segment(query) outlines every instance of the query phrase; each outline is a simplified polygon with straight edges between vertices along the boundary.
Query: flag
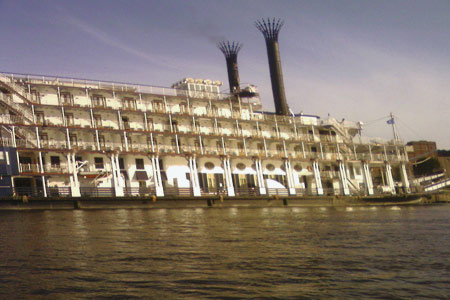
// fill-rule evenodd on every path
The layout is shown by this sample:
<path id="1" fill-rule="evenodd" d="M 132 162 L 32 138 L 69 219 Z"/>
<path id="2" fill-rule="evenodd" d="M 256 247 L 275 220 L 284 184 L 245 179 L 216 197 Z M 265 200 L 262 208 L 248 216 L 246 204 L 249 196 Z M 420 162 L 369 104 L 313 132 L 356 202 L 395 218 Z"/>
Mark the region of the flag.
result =
<path id="1" fill-rule="evenodd" d="M 394 118 L 390 118 L 392 119 L 387 120 L 387 124 L 390 124 L 391 125 L 395 123 Z"/>

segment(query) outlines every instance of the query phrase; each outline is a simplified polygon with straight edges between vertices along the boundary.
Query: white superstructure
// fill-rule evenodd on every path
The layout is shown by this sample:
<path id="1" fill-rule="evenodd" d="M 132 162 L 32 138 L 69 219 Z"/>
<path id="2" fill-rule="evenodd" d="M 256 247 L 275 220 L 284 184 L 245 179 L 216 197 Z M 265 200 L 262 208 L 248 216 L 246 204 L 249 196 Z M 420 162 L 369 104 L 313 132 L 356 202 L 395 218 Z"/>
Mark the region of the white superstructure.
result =
<path id="1" fill-rule="evenodd" d="M 323 120 L 316 116 L 306 115 L 281 116 L 260 111 L 261 103 L 255 92 L 253 98 L 244 98 L 219 92 L 220 81 L 186 78 L 167 88 L 130 84 L 29 75 L 0 74 L 0 114 L 2 150 L 6 156 L 16 155 L 17 173 L 11 172 L 9 191 L 13 194 L 27 194 L 47 196 L 111 196 L 188 195 L 197 196 L 213 194 L 242 195 L 278 194 L 290 195 L 357 194 L 395 193 L 398 185 L 408 192 L 409 188 L 406 167 L 408 161 L 403 143 L 396 141 L 366 140 L 358 135 L 360 124 L 331 118 Z M 6 162 L 4 155 L 0 157 L 0 164 Z M 2 188 L 5 192 L 8 187 L 3 184 Z"/>

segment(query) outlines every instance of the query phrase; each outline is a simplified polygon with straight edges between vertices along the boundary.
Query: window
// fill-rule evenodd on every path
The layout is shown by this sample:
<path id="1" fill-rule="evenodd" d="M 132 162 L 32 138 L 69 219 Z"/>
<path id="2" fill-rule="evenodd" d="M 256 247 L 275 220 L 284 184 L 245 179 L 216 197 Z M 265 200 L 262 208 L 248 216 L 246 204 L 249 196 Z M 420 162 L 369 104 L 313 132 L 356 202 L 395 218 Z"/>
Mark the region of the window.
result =
<path id="1" fill-rule="evenodd" d="M 46 148 L 50 147 L 49 146 L 49 142 L 47 133 L 43 133 L 40 135 L 40 139 L 41 147 Z"/>
<path id="2" fill-rule="evenodd" d="M 105 141 L 105 137 L 103 135 L 99 135 L 98 137 L 99 139 L 99 143 L 101 148 L 105 148 L 106 146 Z"/>
<path id="3" fill-rule="evenodd" d="M 94 126 L 97 128 L 101 128 L 102 126 L 102 119 L 101 115 L 93 115 L 94 121 Z"/>
<path id="4" fill-rule="evenodd" d="M 283 151 L 283 146 L 279 144 L 277 144 L 276 147 L 276 149 L 278 153 L 282 153 Z"/>
<path id="5" fill-rule="evenodd" d="M 149 118 L 147 120 L 147 126 L 149 131 L 153 131 L 154 130 L 154 126 L 153 119 Z"/>
<path id="6" fill-rule="evenodd" d="M 93 95 L 92 98 L 92 105 L 95 107 L 106 107 L 106 98 L 100 95 Z"/>
<path id="7" fill-rule="evenodd" d="M 42 112 L 35 112 L 36 122 L 36 123 L 40 125 L 44 125 L 45 124 L 45 120 L 44 113 Z"/>
<path id="8" fill-rule="evenodd" d="M 103 169 L 104 167 L 103 158 L 101 157 L 96 157 L 94 158 L 95 168 L 98 169 Z"/>
<path id="9" fill-rule="evenodd" d="M 51 166 L 54 167 L 59 167 L 60 165 L 60 157 L 58 156 L 51 156 Z"/>
<path id="10" fill-rule="evenodd" d="M 74 134 L 70 134 L 69 137 L 70 142 L 71 146 L 76 147 L 78 146 L 77 140 L 77 136 Z"/>
<path id="11" fill-rule="evenodd" d="M 119 158 L 119 167 L 121 170 L 125 169 L 124 166 L 124 159 L 123 158 Z"/>
<path id="12" fill-rule="evenodd" d="M 123 129 L 130 129 L 129 118 L 127 117 L 122 117 Z"/>
<path id="13" fill-rule="evenodd" d="M 34 103 L 40 103 L 40 94 L 39 92 L 35 90 L 31 90 L 30 93 L 31 97 L 31 101 Z"/>
<path id="14" fill-rule="evenodd" d="M 246 169 L 246 165 L 242 163 L 238 163 L 236 166 L 237 169 L 241 170 L 245 170 Z"/>
<path id="15" fill-rule="evenodd" d="M 172 127 L 174 132 L 178 132 L 179 131 L 178 128 L 178 122 L 176 121 L 172 121 Z"/>
<path id="16" fill-rule="evenodd" d="M 74 115 L 70 113 L 66 113 L 66 120 L 67 126 L 74 126 Z"/>
<path id="17" fill-rule="evenodd" d="M 185 103 L 180 103 L 179 105 L 180 113 L 185 113 L 187 111 L 186 107 L 187 107 Z"/>
<path id="18" fill-rule="evenodd" d="M 263 150 L 264 152 L 264 144 L 262 143 L 258 143 L 257 146 L 258 151 L 261 153 Z"/>
<path id="19" fill-rule="evenodd" d="M 136 110 L 137 107 L 136 100 L 128 97 L 123 99 L 123 108 L 125 109 L 132 110 Z"/>
<path id="20" fill-rule="evenodd" d="M 155 100 L 153 103 L 153 110 L 156 112 L 163 112 L 163 102 L 160 100 Z"/>
<path id="21" fill-rule="evenodd" d="M 63 105 L 73 105 L 73 95 L 72 95 L 68 92 L 61 92 L 60 95 L 60 103 Z"/>
<path id="22" fill-rule="evenodd" d="M 142 159 L 138 159 L 134 160 L 136 161 L 136 169 L 138 169 L 143 170 L 144 168 L 144 160 Z"/>

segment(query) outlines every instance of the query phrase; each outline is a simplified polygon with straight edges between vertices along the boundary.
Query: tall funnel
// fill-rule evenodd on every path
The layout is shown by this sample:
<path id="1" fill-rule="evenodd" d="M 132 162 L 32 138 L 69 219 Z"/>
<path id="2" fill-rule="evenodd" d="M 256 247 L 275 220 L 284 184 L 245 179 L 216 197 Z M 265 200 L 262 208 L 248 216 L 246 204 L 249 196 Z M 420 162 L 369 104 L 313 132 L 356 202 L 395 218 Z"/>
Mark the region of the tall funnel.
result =
<path id="1" fill-rule="evenodd" d="M 275 106 L 276 114 L 281 115 L 290 115 L 286 99 L 283 78 L 280 58 L 278 40 L 278 35 L 280 30 L 284 23 L 281 19 L 276 20 L 267 18 L 267 20 L 262 19 L 255 22 L 256 27 L 259 29 L 264 36 L 266 41 L 271 80 L 273 94 Z"/>
<path id="2" fill-rule="evenodd" d="M 237 55 L 240 50 L 242 46 L 239 42 L 227 42 L 219 42 L 218 47 L 222 52 L 225 56 L 226 61 L 227 65 L 228 77 L 229 81 L 230 93 L 240 93 L 240 82 L 237 61 Z"/>

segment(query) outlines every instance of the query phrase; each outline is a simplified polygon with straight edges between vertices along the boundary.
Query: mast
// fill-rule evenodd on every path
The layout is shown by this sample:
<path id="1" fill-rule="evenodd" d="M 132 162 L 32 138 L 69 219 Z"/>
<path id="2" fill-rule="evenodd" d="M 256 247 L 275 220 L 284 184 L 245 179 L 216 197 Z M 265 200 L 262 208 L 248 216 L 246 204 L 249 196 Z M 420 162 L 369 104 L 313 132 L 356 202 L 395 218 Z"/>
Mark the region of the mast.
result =
<path id="1" fill-rule="evenodd" d="M 395 121 L 393 113 L 391 111 L 390 115 L 391 119 L 386 122 L 391 125 L 392 125 L 392 127 L 394 139 L 396 142 L 400 140 L 399 139 L 395 123 Z"/>

